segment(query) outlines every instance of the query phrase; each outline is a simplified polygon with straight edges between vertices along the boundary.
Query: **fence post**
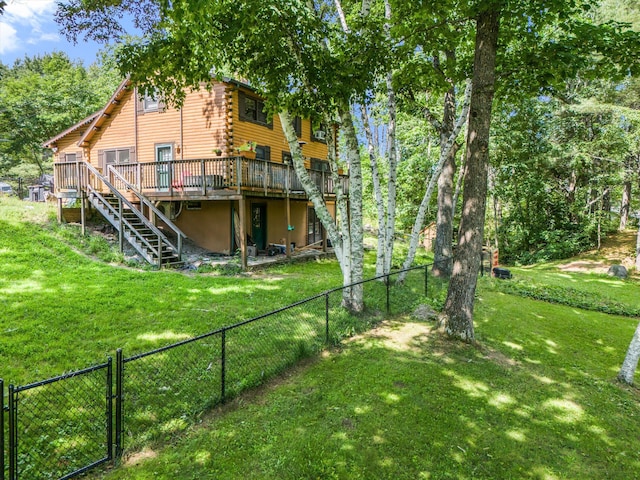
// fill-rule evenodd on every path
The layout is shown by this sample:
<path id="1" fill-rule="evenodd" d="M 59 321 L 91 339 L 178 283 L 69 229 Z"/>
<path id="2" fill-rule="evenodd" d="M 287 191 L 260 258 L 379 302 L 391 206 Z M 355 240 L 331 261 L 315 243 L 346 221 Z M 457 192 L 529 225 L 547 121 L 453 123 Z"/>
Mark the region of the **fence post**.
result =
<path id="1" fill-rule="evenodd" d="M 325 343 L 329 345 L 329 293 L 328 291 L 325 295 Z"/>
<path id="2" fill-rule="evenodd" d="M 428 297 L 428 274 L 429 264 L 425 265 L 424 276 L 425 274 L 424 287 L 425 288 L 424 293 L 425 297 Z"/>
<path id="3" fill-rule="evenodd" d="M 5 428 L 4 421 L 5 412 L 4 395 L 4 386 L 3 379 L 0 379 L 0 480 L 5 480 L 5 467 L 4 428 Z"/>
<path id="4" fill-rule="evenodd" d="M 225 400 L 226 388 L 226 329 L 223 329 L 221 335 L 221 400 L 222 404 Z"/>
<path id="5" fill-rule="evenodd" d="M 10 384 L 8 392 L 9 396 L 8 403 L 9 411 L 8 415 L 9 437 L 9 480 L 17 480 L 18 476 L 17 467 L 17 406 L 15 400 L 15 387 Z"/>
<path id="6" fill-rule="evenodd" d="M 115 455 L 116 459 L 121 459 L 123 452 L 123 400 L 124 366 L 122 349 L 118 349 L 116 352 L 116 391 L 115 398 L 116 402 L 115 415 Z"/>
<path id="7" fill-rule="evenodd" d="M 386 310 L 388 316 L 390 313 L 390 287 L 389 274 L 385 275 L 386 293 Z"/>
<path id="8" fill-rule="evenodd" d="M 107 459 L 111 460 L 113 457 L 113 447 L 114 443 L 113 428 L 114 424 L 113 420 L 113 380 L 112 357 L 108 356 L 107 361 L 106 395 L 106 411 L 107 433 Z"/>

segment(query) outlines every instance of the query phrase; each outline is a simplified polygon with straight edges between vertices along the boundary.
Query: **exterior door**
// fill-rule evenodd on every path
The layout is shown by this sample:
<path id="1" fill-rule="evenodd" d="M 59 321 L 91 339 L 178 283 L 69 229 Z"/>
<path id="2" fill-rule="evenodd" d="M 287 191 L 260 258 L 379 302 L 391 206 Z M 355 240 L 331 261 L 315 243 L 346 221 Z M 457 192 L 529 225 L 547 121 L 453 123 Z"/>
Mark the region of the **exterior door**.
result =
<path id="1" fill-rule="evenodd" d="M 252 239 L 255 243 L 258 250 L 264 250 L 267 246 L 267 234 L 266 211 L 266 204 L 252 204 L 251 211 L 251 231 Z"/>
<path id="2" fill-rule="evenodd" d="M 317 216 L 315 210 L 312 206 L 309 206 L 307 213 L 308 224 L 307 245 L 311 245 L 322 241 L 323 237 L 323 228 L 322 224 L 320 220 Z"/>
<path id="3" fill-rule="evenodd" d="M 170 171 L 171 165 L 169 162 L 173 159 L 172 145 L 169 144 L 165 145 L 156 145 L 156 160 L 158 163 L 156 168 L 157 180 L 157 186 L 159 190 L 165 191 L 169 189 L 170 179 Z"/>

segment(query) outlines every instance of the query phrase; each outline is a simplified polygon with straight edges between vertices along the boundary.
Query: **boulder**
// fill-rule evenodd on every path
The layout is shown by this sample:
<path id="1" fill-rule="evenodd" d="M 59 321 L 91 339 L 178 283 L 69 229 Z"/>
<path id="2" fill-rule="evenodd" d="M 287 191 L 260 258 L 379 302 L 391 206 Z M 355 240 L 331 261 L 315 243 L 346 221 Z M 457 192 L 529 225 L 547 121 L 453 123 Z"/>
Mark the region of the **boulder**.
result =
<path id="1" fill-rule="evenodd" d="M 425 321 L 433 321 L 437 320 L 439 313 L 430 306 L 426 304 L 421 304 L 414 310 L 411 316 L 416 320 Z"/>
<path id="2" fill-rule="evenodd" d="M 628 274 L 627 269 L 622 265 L 612 265 L 608 270 L 607 274 L 610 276 L 614 276 L 622 279 L 627 278 Z"/>

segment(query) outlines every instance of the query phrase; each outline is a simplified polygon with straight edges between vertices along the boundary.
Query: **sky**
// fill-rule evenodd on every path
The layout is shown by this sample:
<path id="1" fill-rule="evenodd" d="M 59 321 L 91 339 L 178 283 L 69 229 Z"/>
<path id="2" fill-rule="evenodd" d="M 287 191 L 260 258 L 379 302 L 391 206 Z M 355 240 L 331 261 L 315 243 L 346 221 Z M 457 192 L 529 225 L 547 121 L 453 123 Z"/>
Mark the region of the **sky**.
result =
<path id="1" fill-rule="evenodd" d="M 4 0 L 8 2 L 3 15 L 0 15 L 0 61 L 6 65 L 12 65 L 16 59 L 59 51 L 65 52 L 73 60 L 82 61 L 87 67 L 94 62 L 101 45 L 94 42 L 87 42 L 79 41 L 77 45 L 70 43 L 60 34 L 58 25 L 54 22 L 54 15 L 56 8 L 56 0 Z"/>

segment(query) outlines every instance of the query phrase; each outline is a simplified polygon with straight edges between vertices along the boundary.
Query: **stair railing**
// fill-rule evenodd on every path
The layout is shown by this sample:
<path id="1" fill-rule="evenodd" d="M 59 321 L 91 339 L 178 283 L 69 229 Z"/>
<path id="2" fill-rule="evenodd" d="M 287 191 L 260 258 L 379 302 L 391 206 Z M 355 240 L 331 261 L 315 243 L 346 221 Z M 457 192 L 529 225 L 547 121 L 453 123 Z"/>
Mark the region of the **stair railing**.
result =
<path id="1" fill-rule="evenodd" d="M 177 245 L 175 248 L 171 243 L 171 245 L 178 253 L 180 259 L 182 255 L 183 240 L 187 236 L 168 218 L 149 200 L 132 184 L 125 179 L 123 175 L 119 172 L 110 164 L 108 167 L 108 173 L 112 175 L 122 183 L 127 190 L 135 195 L 139 200 L 141 204 L 145 206 L 159 218 L 175 233 L 177 240 Z"/>
<path id="2" fill-rule="evenodd" d="M 122 235 L 125 225 L 131 233 L 143 244 L 147 245 L 152 252 L 156 253 L 159 267 L 162 265 L 162 246 L 164 242 L 171 247 L 174 251 L 178 252 L 177 247 L 154 225 L 128 200 L 124 197 L 120 191 L 100 173 L 97 169 L 87 162 L 83 162 L 86 169 L 95 176 L 96 179 L 100 180 L 119 201 L 119 212 L 116 211 L 106 200 L 96 187 L 92 186 L 90 179 L 86 183 L 87 190 L 97 196 L 106 208 L 119 220 L 120 224 L 119 230 Z M 158 245 L 154 245 L 142 236 L 122 215 L 125 204 L 129 208 L 132 213 L 148 228 L 152 231 L 158 240 Z M 181 260 L 181 250 L 178 255 Z"/>

